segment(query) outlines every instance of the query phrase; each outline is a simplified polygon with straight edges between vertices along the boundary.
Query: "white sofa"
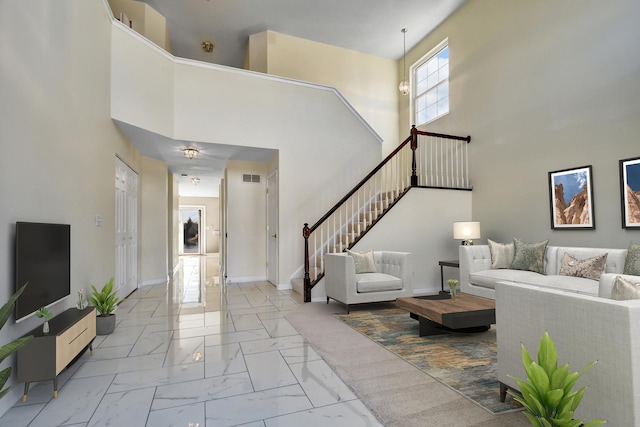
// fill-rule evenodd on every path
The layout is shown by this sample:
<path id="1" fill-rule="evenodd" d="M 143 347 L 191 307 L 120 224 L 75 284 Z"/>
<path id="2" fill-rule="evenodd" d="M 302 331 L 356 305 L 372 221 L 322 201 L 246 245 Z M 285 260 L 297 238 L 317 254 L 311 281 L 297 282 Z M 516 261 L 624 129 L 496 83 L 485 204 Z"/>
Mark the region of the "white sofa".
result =
<path id="1" fill-rule="evenodd" d="M 491 257 L 489 245 L 474 245 L 472 246 L 460 246 L 459 252 L 460 272 L 460 291 L 467 293 L 488 298 L 495 299 L 495 287 L 498 282 L 504 281 L 527 284 L 581 294 L 596 296 L 610 297 L 615 278 L 623 272 L 627 249 L 621 249 L 572 247 L 547 246 L 545 254 L 544 267 L 545 275 L 529 271 L 508 269 L 491 269 Z M 566 253 L 578 259 L 584 259 L 601 255 L 607 253 L 606 269 L 599 281 L 583 278 L 559 275 L 562 257 Z M 640 278 L 633 276 L 628 276 L 634 281 Z"/>
<path id="2" fill-rule="evenodd" d="M 527 379 L 522 364 L 520 345 L 521 341 L 537 361 L 538 340 L 546 330 L 556 344 L 559 356 L 559 364 L 569 363 L 571 371 L 581 371 L 590 361 L 599 360 L 578 382 L 577 387 L 588 385 L 584 398 L 576 413 L 577 418 L 590 420 L 597 418 L 606 420 L 611 427 L 640 426 L 640 300 L 618 301 L 538 286 L 500 282 L 495 286 L 498 354 L 498 378 L 501 383 L 517 390 L 519 386 L 507 375 L 514 375 L 522 379 Z"/>
<path id="3" fill-rule="evenodd" d="M 354 261 L 353 257 L 345 253 L 325 254 L 325 286 L 328 304 L 331 298 L 345 304 L 349 314 L 349 304 L 389 301 L 393 301 L 397 298 L 413 296 L 411 253 L 387 251 L 374 251 L 373 254 L 376 273 L 364 273 L 356 274 Z"/>

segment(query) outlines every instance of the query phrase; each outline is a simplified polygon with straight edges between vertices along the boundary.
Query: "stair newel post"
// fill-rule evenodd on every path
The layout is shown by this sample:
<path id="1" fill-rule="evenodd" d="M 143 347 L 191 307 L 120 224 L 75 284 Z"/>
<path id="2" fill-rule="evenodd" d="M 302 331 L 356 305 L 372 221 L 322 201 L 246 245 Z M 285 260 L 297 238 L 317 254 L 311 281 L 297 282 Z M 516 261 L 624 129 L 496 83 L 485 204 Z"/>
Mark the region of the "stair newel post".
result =
<path id="1" fill-rule="evenodd" d="M 410 147 L 412 151 L 412 161 L 411 186 L 418 186 L 418 178 L 416 172 L 417 168 L 416 157 L 416 151 L 418 143 L 418 132 L 415 126 L 416 125 L 412 125 L 411 132 L 410 131 L 411 136 L 411 140 Z"/>
<path id="2" fill-rule="evenodd" d="M 309 252 L 308 241 L 311 231 L 307 223 L 305 223 L 303 228 L 304 248 L 304 302 L 311 302 L 311 282 L 309 272 Z"/>

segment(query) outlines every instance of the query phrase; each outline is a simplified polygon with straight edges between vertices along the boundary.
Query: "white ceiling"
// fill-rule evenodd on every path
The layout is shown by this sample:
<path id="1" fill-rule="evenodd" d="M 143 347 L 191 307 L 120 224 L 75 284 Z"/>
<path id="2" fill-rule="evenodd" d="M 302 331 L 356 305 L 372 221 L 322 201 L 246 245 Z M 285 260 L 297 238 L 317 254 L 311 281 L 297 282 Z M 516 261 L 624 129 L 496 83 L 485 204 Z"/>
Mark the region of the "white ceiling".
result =
<path id="1" fill-rule="evenodd" d="M 403 53 L 403 39 L 402 28 L 407 28 L 407 51 L 412 48 L 467 0 L 209 0 L 142 0 L 166 17 L 172 52 L 175 56 L 239 68 L 243 66 L 249 35 L 268 30 L 396 60 L 401 58 Z M 185 159 L 181 149 L 193 144 L 186 141 L 174 141 L 149 132 L 119 123 L 134 145 L 143 155 L 165 161 L 172 173 L 187 174 L 188 178 L 181 178 L 180 195 L 218 197 L 218 184 L 228 159 L 252 161 L 264 161 L 272 156 L 275 151 L 213 144 L 200 144 L 201 157 L 193 162 Z M 206 39 L 215 45 L 213 53 L 205 53 L 200 46 Z M 195 175 L 201 178 L 200 184 L 194 187 L 189 177 Z"/>

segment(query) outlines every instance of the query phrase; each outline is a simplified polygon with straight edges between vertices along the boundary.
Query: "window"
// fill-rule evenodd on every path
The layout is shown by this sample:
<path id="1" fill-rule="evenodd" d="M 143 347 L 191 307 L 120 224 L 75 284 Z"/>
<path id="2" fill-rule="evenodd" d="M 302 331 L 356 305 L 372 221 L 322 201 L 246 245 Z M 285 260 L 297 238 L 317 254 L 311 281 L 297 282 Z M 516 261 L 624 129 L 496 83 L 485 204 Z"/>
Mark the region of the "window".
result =
<path id="1" fill-rule="evenodd" d="M 449 111 L 449 57 L 448 40 L 445 40 L 422 59 L 413 69 L 413 79 L 415 83 L 415 87 L 413 103 L 415 122 L 417 126 L 430 122 L 448 113 Z"/>

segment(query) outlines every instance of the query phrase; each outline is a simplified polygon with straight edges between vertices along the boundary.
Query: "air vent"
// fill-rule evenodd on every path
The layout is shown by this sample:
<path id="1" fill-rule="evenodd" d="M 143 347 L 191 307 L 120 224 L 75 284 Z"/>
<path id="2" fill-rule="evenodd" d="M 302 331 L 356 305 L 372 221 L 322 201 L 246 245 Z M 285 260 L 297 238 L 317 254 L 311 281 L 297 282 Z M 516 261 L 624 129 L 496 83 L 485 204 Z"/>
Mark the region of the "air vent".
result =
<path id="1" fill-rule="evenodd" d="M 260 175 L 247 174 L 243 174 L 242 177 L 242 182 L 245 183 L 260 183 Z"/>

